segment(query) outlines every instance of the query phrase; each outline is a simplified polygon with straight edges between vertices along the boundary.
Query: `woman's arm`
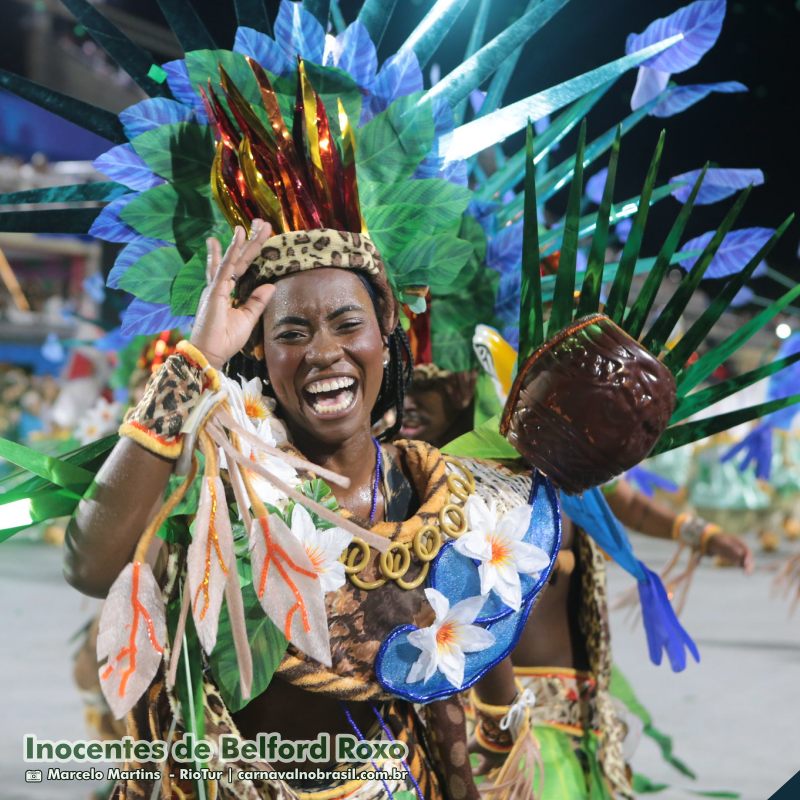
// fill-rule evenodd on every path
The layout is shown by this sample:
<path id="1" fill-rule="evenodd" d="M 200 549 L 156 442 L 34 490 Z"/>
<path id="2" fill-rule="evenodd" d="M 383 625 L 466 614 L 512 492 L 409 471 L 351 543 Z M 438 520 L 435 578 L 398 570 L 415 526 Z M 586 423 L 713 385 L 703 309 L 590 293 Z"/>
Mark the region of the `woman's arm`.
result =
<path id="1" fill-rule="evenodd" d="M 613 490 L 605 496 L 610 507 L 621 523 L 630 529 L 652 537 L 668 539 L 672 538 L 673 526 L 677 515 L 665 506 L 635 490 L 630 484 L 623 480 L 618 480 L 614 485 Z"/>
<path id="2" fill-rule="evenodd" d="M 174 466 L 173 460 L 154 453 L 129 438 L 122 438 L 103 465 L 68 525 L 65 543 L 64 574 L 67 581 L 84 594 L 104 598 L 117 576 L 132 557 L 139 539 L 161 500 Z M 254 290 L 247 302 L 237 308 L 231 306 L 231 292 L 236 277 L 243 274 L 271 234 L 271 226 L 254 220 L 250 239 L 246 239 L 244 229 L 236 227 L 232 242 L 223 259 L 218 241 L 212 238 L 208 243 L 207 287 L 201 299 L 191 341 L 209 361 L 212 367 L 219 368 L 244 345 L 263 311 L 275 287 L 265 285 Z M 146 395 L 139 407 L 149 413 L 153 400 Z"/>
<path id="3" fill-rule="evenodd" d="M 105 597 L 118 574 L 131 559 L 140 537 L 161 499 L 174 466 L 174 462 L 150 452 L 132 440 L 124 437 L 114 448 L 79 505 L 67 528 L 65 541 L 64 574 L 68 583 L 83 593 L 96 597 Z"/>
<path id="4" fill-rule="evenodd" d="M 669 539 L 676 537 L 676 525 L 680 524 L 680 517 L 665 506 L 635 490 L 630 484 L 620 479 L 606 498 L 610 507 L 622 524 L 634 531 L 656 538 Z M 754 565 L 753 555 L 746 543 L 738 537 L 725 533 L 718 528 L 710 535 L 703 553 L 718 556 L 742 568 L 748 573 L 752 572 Z"/>

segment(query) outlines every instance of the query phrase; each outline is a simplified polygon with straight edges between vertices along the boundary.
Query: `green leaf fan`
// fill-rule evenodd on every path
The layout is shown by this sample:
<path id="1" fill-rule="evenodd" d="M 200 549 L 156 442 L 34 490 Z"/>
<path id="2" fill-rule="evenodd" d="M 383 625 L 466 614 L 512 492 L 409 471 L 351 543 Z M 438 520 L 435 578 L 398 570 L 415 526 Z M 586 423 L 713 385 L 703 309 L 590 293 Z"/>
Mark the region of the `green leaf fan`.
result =
<path id="1" fill-rule="evenodd" d="M 551 306 L 545 306 L 539 274 L 539 245 L 534 164 L 530 127 L 528 137 L 521 287 L 519 369 L 500 422 L 500 430 L 528 461 L 570 493 L 578 493 L 624 472 L 652 452 L 662 452 L 781 408 L 800 398 L 796 397 L 746 408 L 732 415 L 686 424 L 685 418 L 758 379 L 752 374 L 741 375 L 717 392 L 688 393 L 800 293 L 800 287 L 792 289 L 726 341 L 707 351 L 692 367 L 685 364 L 792 221 L 790 216 L 739 273 L 729 279 L 712 303 L 671 348 L 667 341 L 746 201 L 750 189 L 742 192 L 695 262 L 644 334 L 660 284 L 673 260 L 706 172 L 702 171 L 663 244 L 637 297 L 629 299 L 637 268 L 665 138 L 659 137 L 642 189 L 638 209 L 604 306 L 600 297 L 621 134 L 617 130 L 583 283 L 576 292 L 576 256 L 585 144 L 585 123 L 581 130 L 561 242 L 561 254 Z M 541 342 L 541 332 L 547 315 L 547 341 Z M 774 371 L 789 365 L 786 359 Z"/>

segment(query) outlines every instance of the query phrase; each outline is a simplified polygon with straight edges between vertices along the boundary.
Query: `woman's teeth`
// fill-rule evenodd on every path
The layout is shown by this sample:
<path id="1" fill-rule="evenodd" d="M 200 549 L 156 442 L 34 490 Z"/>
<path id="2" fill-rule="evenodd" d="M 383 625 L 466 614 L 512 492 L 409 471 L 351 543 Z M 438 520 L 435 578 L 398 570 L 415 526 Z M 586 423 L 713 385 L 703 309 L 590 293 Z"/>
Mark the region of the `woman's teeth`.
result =
<path id="1" fill-rule="evenodd" d="M 312 406 L 316 413 L 323 415 L 328 414 L 334 414 L 345 410 L 351 406 L 354 400 L 355 396 L 352 391 L 346 390 L 337 393 L 334 397 L 318 397 L 313 399 Z"/>
<path id="2" fill-rule="evenodd" d="M 341 377 L 328 380 L 321 380 L 313 382 L 306 387 L 306 390 L 312 394 L 316 394 L 324 392 L 328 392 L 346 388 L 352 386 L 355 382 L 353 378 L 347 377 Z"/>
<path id="3" fill-rule="evenodd" d="M 330 379 L 324 379 L 313 382 L 306 387 L 311 405 L 316 413 L 320 415 L 333 415 L 348 409 L 355 401 L 355 379 L 348 377 L 339 377 Z"/>

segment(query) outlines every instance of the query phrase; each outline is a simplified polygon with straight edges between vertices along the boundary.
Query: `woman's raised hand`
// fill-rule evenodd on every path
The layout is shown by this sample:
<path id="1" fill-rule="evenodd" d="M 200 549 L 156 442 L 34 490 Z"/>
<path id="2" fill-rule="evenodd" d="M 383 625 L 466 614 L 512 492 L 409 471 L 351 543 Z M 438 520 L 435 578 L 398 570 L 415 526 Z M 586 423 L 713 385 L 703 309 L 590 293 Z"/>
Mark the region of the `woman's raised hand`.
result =
<path id="1" fill-rule="evenodd" d="M 190 341 L 202 352 L 214 368 L 219 369 L 244 346 L 258 321 L 275 289 L 273 285 L 265 284 L 255 288 L 245 303 L 237 308 L 233 308 L 231 295 L 238 277 L 242 275 L 259 253 L 272 232 L 270 224 L 258 219 L 252 222 L 250 239 L 246 237 L 244 228 L 237 226 L 234 231 L 233 238 L 223 258 L 219 241 L 214 238 L 207 239 L 208 255 L 206 272 L 207 286 L 201 297 Z"/>

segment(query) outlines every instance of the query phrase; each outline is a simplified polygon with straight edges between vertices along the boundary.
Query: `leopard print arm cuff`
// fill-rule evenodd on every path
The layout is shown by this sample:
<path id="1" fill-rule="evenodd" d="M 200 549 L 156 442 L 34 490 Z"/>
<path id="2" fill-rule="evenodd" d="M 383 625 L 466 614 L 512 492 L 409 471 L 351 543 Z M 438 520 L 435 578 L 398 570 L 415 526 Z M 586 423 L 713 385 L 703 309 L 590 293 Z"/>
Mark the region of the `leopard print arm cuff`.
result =
<path id="1" fill-rule="evenodd" d="M 180 455 L 183 442 L 181 431 L 186 420 L 206 389 L 216 391 L 220 385 L 219 376 L 199 350 L 185 340 L 177 344 L 177 353 L 169 357 L 149 381 L 142 399 L 137 406 L 129 411 L 119 430 L 119 435 L 129 437 L 148 450 L 164 457 L 174 459 Z"/>

